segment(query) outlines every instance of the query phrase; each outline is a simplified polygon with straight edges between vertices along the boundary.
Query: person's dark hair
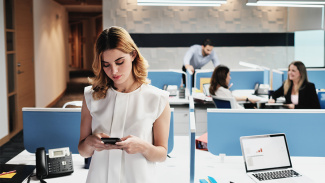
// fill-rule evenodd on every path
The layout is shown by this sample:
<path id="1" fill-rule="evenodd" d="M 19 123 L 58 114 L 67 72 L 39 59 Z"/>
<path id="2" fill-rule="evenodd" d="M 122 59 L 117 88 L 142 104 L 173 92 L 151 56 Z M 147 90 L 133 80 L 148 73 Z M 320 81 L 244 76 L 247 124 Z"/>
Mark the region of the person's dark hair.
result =
<path id="1" fill-rule="evenodd" d="M 213 46 L 213 44 L 212 40 L 208 39 L 205 39 L 202 44 L 205 48 L 207 45 L 212 46 Z"/>
<path id="2" fill-rule="evenodd" d="M 227 74 L 229 73 L 229 68 L 223 65 L 220 65 L 215 68 L 210 81 L 210 86 L 209 91 L 211 95 L 215 95 L 215 91 L 221 86 L 225 88 L 229 88 L 228 87 L 226 83 Z"/>

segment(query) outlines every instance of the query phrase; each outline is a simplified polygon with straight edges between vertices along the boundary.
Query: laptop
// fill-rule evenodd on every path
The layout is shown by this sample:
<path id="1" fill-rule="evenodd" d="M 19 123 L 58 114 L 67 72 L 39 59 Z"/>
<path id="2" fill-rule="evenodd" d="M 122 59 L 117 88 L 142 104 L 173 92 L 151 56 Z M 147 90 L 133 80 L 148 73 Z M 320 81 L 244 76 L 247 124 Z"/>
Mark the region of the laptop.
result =
<path id="1" fill-rule="evenodd" d="M 285 134 L 267 134 L 269 135 L 246 136 L 240 137 L 241 148 L 246 170 L 247 175 L 257 183 L 309 183 L 313 182 L 311 179 L 301 174 L 293 169 L 287 144 Z"/>
<path id="2" fill-rule="evenodd" d="M 203 91 L 204 95 L 209 97 L 210 96 L 211 96 L 209 91 L 210 83 L 204 83 L 203 86 Z"/>

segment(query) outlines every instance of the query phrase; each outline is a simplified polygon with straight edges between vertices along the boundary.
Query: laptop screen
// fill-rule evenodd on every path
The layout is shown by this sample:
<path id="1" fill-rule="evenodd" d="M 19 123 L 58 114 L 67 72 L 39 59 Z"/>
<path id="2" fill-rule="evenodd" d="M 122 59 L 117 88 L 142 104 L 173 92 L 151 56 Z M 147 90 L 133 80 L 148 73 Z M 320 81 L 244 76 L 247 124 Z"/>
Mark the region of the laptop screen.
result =
<path id="1" fill-rule="evenodd" d="M 243 157 L 245 162 L 246 170 L 248 172 L 260 170 L 264 170 L 280 168 L 292 168 L 289 152 L 287 146 L 286 139 L 284 134 L 275 134 L 273 135 L 269 135 L 249 136 L 240 138 Z"/>
<path id="2" fill-rule="evenodd" d="M 203 91 L 205 95 L 206 96 L 210 96 L 209 87 L 210 87 L 210 83 L 206 83 L 204 84 L 203 85 Z"/>

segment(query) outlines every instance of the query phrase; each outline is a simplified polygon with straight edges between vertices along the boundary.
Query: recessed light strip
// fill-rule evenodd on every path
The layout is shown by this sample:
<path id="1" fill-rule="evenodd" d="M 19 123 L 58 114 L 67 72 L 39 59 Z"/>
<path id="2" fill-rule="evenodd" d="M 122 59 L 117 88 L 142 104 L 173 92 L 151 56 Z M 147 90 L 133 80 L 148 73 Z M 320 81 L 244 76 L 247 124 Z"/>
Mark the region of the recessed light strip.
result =
<path id="1" fill-rule="evenodd" d="M 266 1 L 268 0 L 264 1 L 258 0 L 257 3 L 260 4 L 302 4 L 317 5 L 321 5 L 323 4 L 324 6 L 325 2 L 325 1 Z"/>
<path id="2" fill-rule="evenodd" d="M 189 4 L 187 3 L 192 4 L 226 4 L 227 2 L 227 0 L 212 0 L 208 1 L 192 0 L 175 0 L 177 1 L 171 0 L 139 0 L 136 2 L 141 3 L 163 3 L 163 4 L 167 3 L 184 4 Z"/>
<path id="3" fill-rule="evenodd" d="M 245 5 L 250 6 L 271 6 L 286 7 L 304 7 L 319 8 L 323 8 L 324 6 L 325 5 L 320 5 L 304 4 L 286 4 L 280 3 L 276 4 L 276 3 L 271 4 L 257 3 L 248 3 Z"/>
<path id="4" fill-rule="evenodd" d="M 202 3 L 153 3 L 138 2 L 137 4 L 140 6 L 211 6 L 209 7 L 216 6 L 221 6 L 221 4 L 217 4 L 207 3 L 206 4 Z"/>

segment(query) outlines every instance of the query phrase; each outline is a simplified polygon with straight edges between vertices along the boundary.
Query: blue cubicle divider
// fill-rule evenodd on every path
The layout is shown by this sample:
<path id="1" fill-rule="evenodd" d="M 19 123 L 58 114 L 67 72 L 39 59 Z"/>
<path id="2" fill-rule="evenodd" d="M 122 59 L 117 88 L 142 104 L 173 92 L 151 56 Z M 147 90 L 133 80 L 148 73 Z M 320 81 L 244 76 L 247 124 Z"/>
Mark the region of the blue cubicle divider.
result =
<path id="1" fill-rule="evenodd" d="M 197 70 L 195 71 L 194 82 L 194 86 L 192 86 L 198 89 L 200 89 L 200 79 L 203 78 L 211 78 L 213 71 L 214 70 Z"/>
<path id="2" fill-rule="evenodd" d="M 192 77 L 193 73 L 190 73 L 187 69 L 186 74 L 186 88 L 189 90 L 190 94 L 191 96 L 192 94 L 192 86 L 193 88 L 192 83 Z"/>
<path id="3" fill-rule="evenodd" d="M 180 70 L 181 71 L 171 70 L 149 70 L 148 73 L 148 77 L 150 81 L 151 79 L 151 85 L 155 86 L 161 89 L 163 89 L 164 84 L 169 85 L 176 85 L 179 87 L 181 86 L 182 82 L 182 74 L 185 74 L 186 76 L 186 73 Z"/>
<path id="4" fill-rule="evenodd" d="M 196 126 L 194 108 L 194 101 L 192 96 L 190 96 L 189 99 L 189 115 L 190 113 L 189 122 L 189 130 L 190 154 L 190 183 L 194 183 L 195 171 L 195 144 Z"/>
<path id="5" fill-rule="evenodd" d="M 269 84 L 270 78 L 270 70 L 268 69 L 264 69 L 264 70 L 263 74 L 264 72 L 263 80 L 264 78 L 263 84 Z"/>
<path id="6" fill-rule="evenodd" d="M 325 111 L 320 109 L 318 110 L 278 110 L 248 109 L 244 111 L 231 109 L 208 109 L 207 114 L 208 144 L 208 150 L 213 154 L 217 155 L 224 152 L 226 155 L 235 156 L 242 155 L 239 137 L 245 136 L 280 133 L 284 133 L 286 134 L 290 155 L 295 156 L 302 156 L 325 157 L 325 147 L 323 143 L 325 140 L 325 135 L 324 131 L 325 127 Z"/>
<path id="7" fill-rule="evenodd" d="M 263 84 L 269 84 L 269 82 L 265 83 L 266 82 L 264 78 L 266 74 L 264 73 L 267 71 L 259 70 L 251 70 L 249 71 L 230 71 L 231 78 L 230 83 L 233 83 L 233 86 L 229 89 L 231 90 L 250 89 L 254 89 L 256 83 Z"/>
<path id="8" fill-rule="evenodd" d="M 256 83 L 263 84 L 269 84 L 269 75 L 270 71 L 267 69 L 263 70 L 238 70 L 230 71 L 231 78 L 230 83 L 233 83 L 233 86 L 229 89 L 231 90 L 250 89 L 254 89 Z M 195 80 L 194 84 L 197 89 L 201 88 L 200 87 L 200 78 L 211 78 L 213 71 L 197 70 L 195 74 Z"/>
<path id="9" fill-rule="evenodd" d="M 174 108 L 171 108 L 170 126 L 169 131 L 168 146 L 167 154 L 170 154 L 173 149 L 174 145 Z"/>
<path id="10" fill-rule="evenodd" d="M 70 151 L 75 154 L 79 153 L 78 150 L 78 146 L 80 134 L 81 108 L 23 108 L 23 118 L 24 140 L 24 145 L 26 150 L 31 153 L 35 153 L 37 147 L 45 147 L 46 150 L 56 148 L 69 147 Z"/>
<path id="11" fill-rule="evenodd" d="M 324 81 L 325 75 L 325 69 L 307 69 L 307 73 L 309 82 L 311 82 L 315 84 L 316 89 L 325 89 L 325 79 Z M 283 80 L 284 82 L 287 78 L 287 69 L 281 69 L 281 70 L 284 74 Z"/>
<path id="12" fill-rule="evenodd" d="M 272 90 L 276 90 L 282 86 L 283 80 L 283 72 L 274 70 L 272 72 Z"/>
<path id="13" fill-rule="evenodd" d="M 70 151 L 75 154 L 78 154 L 78 146 L 80 134 L 81 108 L 23 108 L 23 118 L 24 140 L 24 144 L 25 148 L 28 152 L 35 153 L 37 147 L 44 147 L 48 150 L 49 149 L 65 147 L 69 147 Z M 173 150 L 174 144 L 174 110 L 172 107 L 171 111 L 170 128 L 168 142 L 168 154 Z"/>
<path id="14" fill-rule="evenodd" d="M 325 109 L 325 92 L 324 91 L 320 91 L 319 93 L 318 91 L 318 96 L 321 108 L 321 109 Z"/>

